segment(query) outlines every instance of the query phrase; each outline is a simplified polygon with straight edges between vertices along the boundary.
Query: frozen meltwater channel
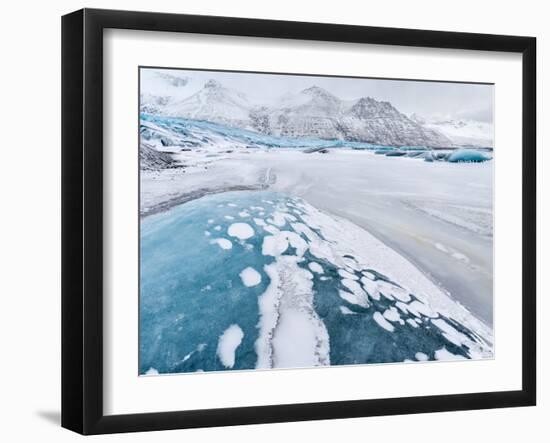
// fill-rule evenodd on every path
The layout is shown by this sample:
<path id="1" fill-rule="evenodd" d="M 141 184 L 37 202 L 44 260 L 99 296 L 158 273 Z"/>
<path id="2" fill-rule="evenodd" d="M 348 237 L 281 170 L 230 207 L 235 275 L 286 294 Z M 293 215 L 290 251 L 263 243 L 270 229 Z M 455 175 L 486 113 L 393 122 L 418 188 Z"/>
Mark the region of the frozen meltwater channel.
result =
<path id="1" fill-rule="evenodd" d="M 350 221 L 319 210 L 302 199 L 267 191 L 240 191 L 207 196 L 141 219 L 140 373 L 145 375 L 202 371 L 234 370 L 435 360 L 489 358 L 493 352 L 492 330 L 444 292 L 405 258 Z"/>

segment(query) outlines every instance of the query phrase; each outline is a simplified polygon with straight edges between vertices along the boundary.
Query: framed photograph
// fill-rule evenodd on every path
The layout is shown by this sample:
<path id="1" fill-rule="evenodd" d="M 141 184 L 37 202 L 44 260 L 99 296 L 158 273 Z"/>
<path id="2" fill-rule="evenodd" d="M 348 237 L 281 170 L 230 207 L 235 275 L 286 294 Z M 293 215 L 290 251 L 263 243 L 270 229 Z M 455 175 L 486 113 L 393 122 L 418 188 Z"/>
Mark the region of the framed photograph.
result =
<path id="1" fill-rule="evenodd" d="M 62 19 L 62 253 L 62 426 L 83 434 L 93 434 L 535 405 L 536 397 L 536 199 L 535 38 L 217 17 L 83 9 Z"/>

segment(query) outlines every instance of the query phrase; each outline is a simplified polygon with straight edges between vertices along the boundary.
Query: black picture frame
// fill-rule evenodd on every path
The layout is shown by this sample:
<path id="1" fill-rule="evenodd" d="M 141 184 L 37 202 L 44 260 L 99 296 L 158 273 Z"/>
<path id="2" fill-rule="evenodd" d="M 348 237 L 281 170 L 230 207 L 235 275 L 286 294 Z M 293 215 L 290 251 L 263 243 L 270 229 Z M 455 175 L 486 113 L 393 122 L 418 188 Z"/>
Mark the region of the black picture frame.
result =
<path id="1" fill-rule="evenodd" d="M 62 20 L 62 426 L 82 434 L 96 434 L 311 420 L 525 406 L 536 405 L 536 38 L 527 37 L 432 31 L 237 18 L 89 9 L 83 9 L 64 16 Z M 103 226 L 103 87 L 103 31 L 108 28 L 307 40 L 437 48 L 445 48 L 518 53 L 522 55 L 523 76 L 522 119 L 523 223 L 522 242 L 522 389 L 514 391 L 493 392 L 280 405 L 120 415 L 103 415 Z"/>

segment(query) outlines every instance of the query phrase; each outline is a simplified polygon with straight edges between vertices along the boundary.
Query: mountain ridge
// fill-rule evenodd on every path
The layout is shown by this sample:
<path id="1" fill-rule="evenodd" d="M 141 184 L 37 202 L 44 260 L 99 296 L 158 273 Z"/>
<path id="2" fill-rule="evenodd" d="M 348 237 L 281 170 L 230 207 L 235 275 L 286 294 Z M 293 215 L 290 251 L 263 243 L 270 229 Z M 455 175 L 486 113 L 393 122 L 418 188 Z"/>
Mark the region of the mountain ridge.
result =
<path id="1" fill-rule="evenodd" d="M 141 111 L 156 114 L 210 121 L 240 128 L 251 130 L 267 135 L 294 137 L 313 137 L 330 140 L 358 141 L 391 146 L 399 145 L 441 147 L 452 146 L 453 142 L 435 127 L 427 127 L 403 114 L 389 102 L 377 100 L 371 97 L 361 97 L 355 100 L 343 100 L 321 87 L 313 85 L 294 94 L 287 94 L 272 106 L 256 105 L 243 93 L 226 87 L 216 80 L 210 78 L 199 91 L 177 102 L 170 102 L 163 106 L 161 100 L 143 95 L 147 100 L 142 100 Z"/>

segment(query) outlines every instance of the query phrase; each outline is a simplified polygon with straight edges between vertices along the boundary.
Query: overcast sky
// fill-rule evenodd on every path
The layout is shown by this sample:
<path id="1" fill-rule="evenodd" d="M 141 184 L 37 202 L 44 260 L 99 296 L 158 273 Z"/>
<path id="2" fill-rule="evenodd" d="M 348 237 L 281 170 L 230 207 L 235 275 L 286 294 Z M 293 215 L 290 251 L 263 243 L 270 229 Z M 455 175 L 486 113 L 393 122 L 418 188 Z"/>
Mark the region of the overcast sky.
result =
<path id="1" fill-rule="evenodd" d="M 274 102 L 284 94 L 295 93 L 314 85 L 320 86 L 343 100 L 352 100 L 368 96 L 391 103 L 400 111 L 408 115 L 415 113 L 430 119 L 468 119 L 487 122 L 493 122 L 493 85 L 439 82 L 345 78 L 313 76 L 224 72 L 212 71 L 196 71 L 172 69 L 141 69 L 141 93 L 149 93 L 157 95 L 170 95 L 183 98 L 197 92 L 210 79 L 214 79 L 227 87 L 245 93 L 252 102 L 269 104 Z M 186 86 L 173 86 L 161 74 L 190 79 Z"/>

